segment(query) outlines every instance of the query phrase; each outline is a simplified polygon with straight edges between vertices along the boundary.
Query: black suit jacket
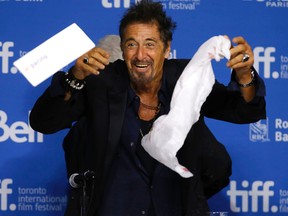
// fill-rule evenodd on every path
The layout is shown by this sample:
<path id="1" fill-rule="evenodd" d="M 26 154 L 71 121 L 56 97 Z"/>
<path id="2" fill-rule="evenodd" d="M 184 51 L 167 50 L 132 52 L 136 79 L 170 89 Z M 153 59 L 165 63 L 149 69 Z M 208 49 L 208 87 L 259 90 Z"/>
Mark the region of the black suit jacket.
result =
<path id="1" fill-rule="evenodd" d="M 91 195 L 92 204 L 87 215 L 94 215 L 100 202 L 109 169 L 119 141 L 124 117 L 129 79 L 125 63 L 119 60 L 110 65 L 98 76 L 92 75 L 86 78 L 86 89 L 74 94 L 70 101 L 64 103 L 61 91 L 61 80 L 64 73 L 58 73 L 54 77 L 51 85 L 37 101 L 30 114 L 30 123 L 32 128 L 43 133 L 53 133 L 62 129 L 71 127 L 74 121 L 80 120 L 64 139 L 64 146 L 68 176 L 76 172 L 82 172 L 88 170 L 94 170 L 96 174 L 94 188 Z M 231 160 L 224 146 L 217 141 L 204 122 L 204 116 L 241 124 L 253 122 L 265 117 L 265 102 L 264 97 L 257 97 L 253 103 L 246 103 L 238 91 L 228 91 L 225 86 L 216 82 L 211 93 L 202 107 L 200 119 L 191 129 L 183 146 L 179 151 L 177 156 L 180 163 L 189 168 L 194 175 L 191 179 L 182 179 L 184 207 L 185 215 L 202 215 L 208 210 L 207 199 L 219 191 L 228 184 L 231 173 Z M 168 93 L 171 97 L 177 81 L 189 60 L 166 60 L 164 66 L 164 81 L 169 89 Z M 71 189 L 66 215 L 79 215 L 81 190 Z"/>

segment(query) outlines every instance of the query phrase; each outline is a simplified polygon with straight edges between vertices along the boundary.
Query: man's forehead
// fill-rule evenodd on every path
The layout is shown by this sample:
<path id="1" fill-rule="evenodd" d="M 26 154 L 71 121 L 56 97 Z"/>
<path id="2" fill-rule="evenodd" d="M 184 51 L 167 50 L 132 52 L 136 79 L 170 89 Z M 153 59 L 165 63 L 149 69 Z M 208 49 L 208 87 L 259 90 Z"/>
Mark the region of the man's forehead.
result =
<path id="1" fill-rule="evenodd" d="M 132 24 L 126 27 L 123 35 L 125 40 L 135 39 L 148 40 L 160 40 L 160 34 L 158 30 L 158 27 L 154 24 L 144 24 L 138 23 L 136 24 Z"/>

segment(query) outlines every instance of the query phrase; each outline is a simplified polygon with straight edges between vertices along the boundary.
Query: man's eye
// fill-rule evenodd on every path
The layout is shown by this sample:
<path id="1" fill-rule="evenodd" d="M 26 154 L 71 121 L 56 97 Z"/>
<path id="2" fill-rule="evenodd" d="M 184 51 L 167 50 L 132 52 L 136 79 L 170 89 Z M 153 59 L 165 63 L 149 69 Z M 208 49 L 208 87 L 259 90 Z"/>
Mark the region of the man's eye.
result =
<path id="1" fill-rule="evenodd" d="M 155 47 L 155 43 L 146 43 L 145 46 L 146 47 L 150 49 L 156 48 Z"/>
<path id="2" fill-rule="evenodd" d="M 137 46 L 137 44 L 135 43 L 129 43 L 125 45 L 127 46 L 126 47 L 130 49 L 136 48 Z"/>

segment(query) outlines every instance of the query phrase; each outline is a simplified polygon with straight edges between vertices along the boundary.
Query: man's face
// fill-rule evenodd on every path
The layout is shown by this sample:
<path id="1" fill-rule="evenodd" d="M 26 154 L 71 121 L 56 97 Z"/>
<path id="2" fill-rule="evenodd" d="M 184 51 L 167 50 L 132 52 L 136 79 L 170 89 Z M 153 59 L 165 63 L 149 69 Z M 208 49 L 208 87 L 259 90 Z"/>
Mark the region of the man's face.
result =
<path id="1" fill-rule="evenodd" d="M 136 84 L 149 84 L 155 81 L 161 80 L 162 76 L 162 71 L 163 65 L 165 58 L 168 58 L 170 50 L 170 42 L 164 51 L 164 44 L 160 38 L 160 34 L 158 30 L 157 25 L 153 23 L 149 24 L 136 23 L 127 26 L 125 30 L 123 35 L 121 47 L 123 52 L 123 57 L 125 61 L 128 68 L 129 74 L 132 81 Z"/>

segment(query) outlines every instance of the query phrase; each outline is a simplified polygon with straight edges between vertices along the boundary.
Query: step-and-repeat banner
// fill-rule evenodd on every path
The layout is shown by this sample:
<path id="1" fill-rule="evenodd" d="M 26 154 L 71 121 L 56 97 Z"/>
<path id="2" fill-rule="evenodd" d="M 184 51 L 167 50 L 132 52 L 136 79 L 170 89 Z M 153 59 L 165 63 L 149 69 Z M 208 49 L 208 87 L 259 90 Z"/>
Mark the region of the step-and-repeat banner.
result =
<path id="1" fill-rule="evenodd" d="M 238 125 L 207 119 L 207 123 L 217 138 L 225 145 L 233 160 L 233 173 L 230 184 L 218 194 L 209 200 L 212 215 L 283 215 L 288 214 L 288 43 L 288 0 L 161 0 L 168 14 L 172 16 L 178 25 L 172 42 L 171 58 L 191 58 L 201 44 L 214 35 L 226 34 L 231 38 L 241 35 L 253 46 L 255 58 L 255 67 L 266 82 L 267 92 L 267 119 L 253 124 Z M 118 25 L 123 13 L 136 0 L 0 0 L 0 216 L 62 216 L 66 207 L 68 182 L 67 181 L 62 142 L 67 130 L 51 135 L 44 135 L 33 130 L 29 125 L 28 116 L 35 101 L 49 84 L 50 78 L 36 87 L 31 86 L 21 73 L 13 66 L 13 62 L 61 30 L 73 23 L 77 23 L 95 43 L 106 34 L 118 34 Z M 227 84 L 230 72 L 225 66 L 225 61 L 213 64 L 217 79 Z"/>

